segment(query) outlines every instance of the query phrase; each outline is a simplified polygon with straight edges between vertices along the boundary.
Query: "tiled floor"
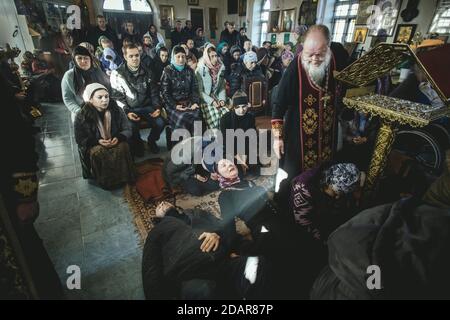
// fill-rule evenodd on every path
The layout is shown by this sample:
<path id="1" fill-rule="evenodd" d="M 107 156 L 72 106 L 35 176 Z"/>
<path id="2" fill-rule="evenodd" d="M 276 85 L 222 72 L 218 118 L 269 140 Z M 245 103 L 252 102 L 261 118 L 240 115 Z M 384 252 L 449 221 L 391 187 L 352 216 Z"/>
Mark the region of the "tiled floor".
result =
<path id="1" fill-rule="evenodd" d="M 38 137 L 37 147 L 39 152 L 40 180 L 39 200 L 41 208 L 39 218 L 36 223 L 36 227 L 55 266 L 64 289 L 69 275 L 65 272 L 70 265 L 78 265 L 81 269 L 81 290 L 65 290 L 68 299 L 144 299 L 141 276 L 141 263 L 142 249 L 138 244 L 138 238 L 132 220 L 132 215 L 122 196 L 122 189 L 111 192 L 103 190 L 89 183 L 81 177 L 81 167 L 69 112 L 63 104 L 47 104 L 43 106 L 44 116 L 36 122 L 42 130 Z M 163 136 L 159 143 L 165 145 Z"/>

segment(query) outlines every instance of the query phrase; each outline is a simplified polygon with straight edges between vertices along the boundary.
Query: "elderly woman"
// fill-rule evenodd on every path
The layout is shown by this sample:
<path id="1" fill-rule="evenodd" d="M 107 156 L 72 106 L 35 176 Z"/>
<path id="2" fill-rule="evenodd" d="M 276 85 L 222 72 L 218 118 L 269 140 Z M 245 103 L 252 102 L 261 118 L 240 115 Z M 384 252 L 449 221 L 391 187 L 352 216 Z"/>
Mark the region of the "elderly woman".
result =
<path id="1" fill-rule="evenodd" d="M 83 97 L 85 102 L 82 107 L 81 111 L 77 114 L 74 125 L 76 141 L 78 145 L 83 171 L 83 177 L 86 179 L 95 179 L 99 186 L 105 189 L 112 189 L 126 183 L 134 181 L 135 175 L 133 163 L 127 142 L 132 133 L 130 124 L 122 109 L 118 107 L 114 100 L 109 99 L 109 93 L 107 88 L 101 84 L 97 83 L 93 83 L 86 87 Z"/>
<path id="2" fill-rule="evenodd" d="M 96 67 L 93 63 L 93 58 L 88 49 L 79 46 L 74 49 L 73 58 L 74 67 L 65 73 L 61 83 L 64 104 L 72 113 L 72 119 L 75 119 L 75 114 L 80 111 L 83 103 L 82 95 L 87 85 L 94 83 L 99 83 L 108 88 L 110 85 L 109 80 L 102 70 Z"/>
<path id="3" fill-rule="evenodd" d="M 306 171 L 294 179 L 291 186 L 291 203 L 293 210 L 295 222 L 301 226 L 316 240 L 320 240 L 325 241 L 331 232 L 351 217 L 355 210 L 355 198 L 358 190 L 364 182 L 364 173 L 361 173 L 355 165 L 350 163 L 342 163 L 333 165 L 326 164 Z"/>
<path id="4" fill-rule="evenodd" d="M 200 99 L 197 82 L 194 71 L 186 65 L 186 52 L 182 47 L 177 45 L 172 49 L 171 64 L 164 69 L 161 81 L 161 92 L 164 105 L 168 115 L 169 124 L 173 130 L 178 129 L 186 129 L 193 134 L 195 121 L 201 121 L 201 114 L 199 105 Z"/>
<path id="5" fill-rule="evenodd" d="M 218 129 L 220 124 L 221 117 L 229 111 L 225 106 L 226 100 L 225 66 L 220 60 L 213 44 L 209 44 L 204 48 L 203 56 L 199 63 L 196 71 L 196 75 L 202 100 L 201 110 L 208 129 Z"/>

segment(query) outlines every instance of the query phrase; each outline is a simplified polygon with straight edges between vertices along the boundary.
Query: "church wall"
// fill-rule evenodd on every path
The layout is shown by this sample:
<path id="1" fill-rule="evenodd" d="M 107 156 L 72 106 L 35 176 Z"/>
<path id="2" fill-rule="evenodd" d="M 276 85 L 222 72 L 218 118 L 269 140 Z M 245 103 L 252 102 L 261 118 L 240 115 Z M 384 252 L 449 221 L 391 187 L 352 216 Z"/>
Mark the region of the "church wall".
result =
<path id="1" fill-rule="evenodd" d="M 419 15 L 411 21 L 407 22 L 404 22 L 400 14 L 399 14 L 394 31 L 392 36 L 387 38 L 387 43 L 393 43 L 398 25 L 401 24 L 417 24 L 416 32 L 421 32 L 424 37 L 427 34 L 436 10 L 438 0 L 423 0 L 419 2 L 418 9 Z M 364 50 L 369 51 L 373 37 L 367 36 L 366 42 L 364 44 Z M 403 1 L 401 7 L 400 13 L 406 8 L 408 1 Z"/>
<path id="2" fill-rule="evenodd" d="M 26 51 L 34 51 L 34 45 L 31 37 L 28 31 L 26 17 L 22 15 L 18 15 L 14 1 L 15 0 L 2 0 L 0 3 L 0 17 L 1 15 L 0 24 L 0 46 L 4 47 L 7 42 L 13 47 L 18 47 L 21 51 L 21 55 Z M 15 33 L 16 29 L 18 31 Z"/>

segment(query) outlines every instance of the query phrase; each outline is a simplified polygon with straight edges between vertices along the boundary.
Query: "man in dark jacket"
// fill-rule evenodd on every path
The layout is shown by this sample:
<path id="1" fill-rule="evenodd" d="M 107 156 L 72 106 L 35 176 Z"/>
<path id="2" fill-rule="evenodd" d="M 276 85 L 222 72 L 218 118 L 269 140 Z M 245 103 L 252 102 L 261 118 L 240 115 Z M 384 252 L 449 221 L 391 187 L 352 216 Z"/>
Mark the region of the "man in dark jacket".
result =
<path id="1" fill-rule="evenodd" d="M 92 44 L 95 49 L 99 44 L 98 40 L 101 36 L 105 36 L 113 42 L 114 48 L 119 48 L 119 43 L 118 38 L 116 33 L 112 28 L 107 25 L 105 17 L 101 15 L 97 15 L 97 26 L 93 27 L 92 29 L 88 31 L 87 36 L 88 42 Z"/>
<path id="2" fill-rule="evenodd" d="M 186 20 L 184 29 L 182 30 L 185 32 L 187 39 L 194 39 L 196 35 L 196 33 L 192 25 L 192 21 L 188 20 Z"/>
<path id="3" fill-rule="evenodd" d="M 187 39 L 186 33 L 182 28 L 181 20 L 180 22 L 179 19 L 176 23 L 175 28 L 171 33 L 171 42 L 172 48 L 175 47 L 175 46 L 186 42 L 186 37 Z"/>
<path id="4" fill-rule="evenodd" d="M 218 42 L 225 42 L 227 43 L 229 47 L 231 47 L 238 44 L 238 38 L 239 34 L 240 33 L 235 30 L 235 26 L 233 22 L 228 22 L 228 20 L 225 24 L 225 29 L 221 32 L 220 41 Z"/>
<path id="5" fill-rule="evenodd" d="M 152 72 L 141 63 L 139 49 L 134 45 L 130 45 L 124 49 L 125 59 L 125 63 L 111 74 L 111 84 L 113 91 L 113 97 L 124 110 L 133 125 L 133 138 L 132 145 L 135 149 L 137 153 L 142 153 L 142 146 L 139 133 L 139 123 L 142 117 L 150 125 L 151 131 L 147 139 L 151 153 L 159 153 L 159 149 L 156 143 L 159 139 L 162 132 L 165 126 L 165 122 L 161 115 L 161 105 L 159 95 L 158 87 L 153 76 Z"/>
<path id="6" fill-rule="evenodd" d="M 221 223 L 219 219 L 208 213 L 198 209 L 182 211 L 167 203 L 162 202 L 156 209 L 156 216 L 161 219 L 149 233 L 144 247 L 142 269 L 144 292 L 147 299 L 155 300 L 164 299 L 235 299 L 251 298 L 256 299 L 265 298 L 267 294 L 272 295 L 270 276 L 268 278 L 266 260 L 262 257 L 255 256 L 249 257 L 245 255 L 230 257 L 229 253 L 230 239 L 219 231 Z"/>

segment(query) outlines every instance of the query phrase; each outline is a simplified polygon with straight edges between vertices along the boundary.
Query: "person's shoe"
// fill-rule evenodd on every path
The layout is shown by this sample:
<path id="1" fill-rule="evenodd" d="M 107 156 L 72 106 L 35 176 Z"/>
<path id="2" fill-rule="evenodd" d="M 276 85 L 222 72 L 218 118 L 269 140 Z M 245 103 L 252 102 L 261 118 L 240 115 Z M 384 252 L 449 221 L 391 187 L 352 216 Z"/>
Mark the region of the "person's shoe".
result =
<path id="1" fill-rule="evenodd" d="M 160 153 L 160 149 L 157 145 L 155 141 L 148 141 L 148 146 L 151 153 L 156 154 Z"/>

